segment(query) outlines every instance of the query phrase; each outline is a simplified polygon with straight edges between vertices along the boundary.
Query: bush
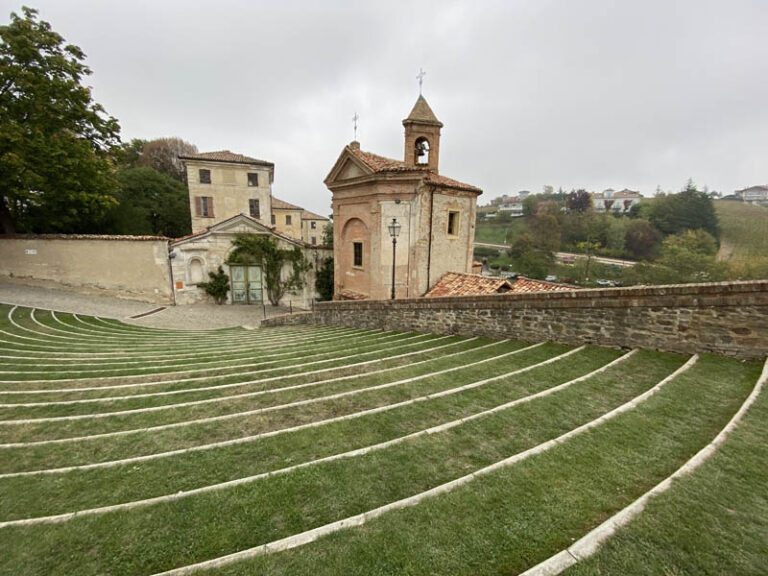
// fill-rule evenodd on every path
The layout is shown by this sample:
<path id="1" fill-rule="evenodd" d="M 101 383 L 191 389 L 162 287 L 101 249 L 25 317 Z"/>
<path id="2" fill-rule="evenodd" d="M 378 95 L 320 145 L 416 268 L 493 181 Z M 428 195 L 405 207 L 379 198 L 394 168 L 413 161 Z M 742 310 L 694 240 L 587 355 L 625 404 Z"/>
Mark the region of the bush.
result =
<path id="1" fill-rule="evenodd" d="M 319 294 L 322 301 L 328 301 L 332 300 L 334 291 L 334 262 L 332 258 L 326 258 L 318 270 L 316 275 L 315 286 L 316 290 Z"/>
<path id="2" fill-rule="evenodd" d="M 229 278 L 224 272 L 222 267 L 219 265 L 217 272 L 209 272 L 210 281 L 198 283 L 199 287 L 203 288 L 205 292 L 213 298 L 217 305 L 221 305 L 226 301 L 228 293 L 230 289 Z"/>

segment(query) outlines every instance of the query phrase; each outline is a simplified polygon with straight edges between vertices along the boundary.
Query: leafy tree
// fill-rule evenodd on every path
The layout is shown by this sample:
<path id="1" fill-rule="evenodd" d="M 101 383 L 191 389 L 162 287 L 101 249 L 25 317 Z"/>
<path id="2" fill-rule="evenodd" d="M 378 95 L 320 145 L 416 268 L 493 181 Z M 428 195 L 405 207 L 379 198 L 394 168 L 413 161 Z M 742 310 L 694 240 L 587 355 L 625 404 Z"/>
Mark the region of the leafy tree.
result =
<path id="1" fill-rule="evenodd" d="M 147 167 L 152 168 L 165 175 L 186 184 L 186 171 L 182 162 L 179 158 L 180 155 L 193 154 L 199 152 L 196 146 L 176 137 L 160 138 L 148 141 L 144 145 L 136 163 L 136 167 Z"/>
<path id="2" fill-rule="evenodd" d="M 628 255 L 636 259 L 651 259 L 660 240 L 660 234 L 648 220 L 632 220 L 627 228 L 625 236 L 625 247 Z"/>
<path id="3" fill-rule="evenodd" d="M 104 215 L 116 202 L 114 196 L 117 186 L 111 167 L 111 156 L 119 143 L 119 125 L 115 119 L 106 115 L 102 106 L 92 100 L 90 89 L 80 83 L 91 71 L 83 62 L 86 55 L 77 47 L 68 43 L 45 22 L 37 19 L 37 10 L 23 7 L 23 17 L 12 12 L 10 24 L 0 27 L 0 171 L 0 225 L 5 233 L 21 230 L 33 232 L 97 232 Z"/>
<path id="4" fill-rule="evenodd" d="M 624 274 L 629 283 L 661 284 L 716 281 L 724 278 L 727 270 L 726 264 L 716 261 L 716 241 L 708 232 L 699 229 L 694 231 L 686 231 L 681 234 L 668 236 L 663 242 L 661 250 L 661 256 L 655 264 L 639 263 Z"/>
<path id="5" fill-rule="evenodd" d="M 515 271 L 532 278 L 542 279 L 547 275 L 549 268 L 552 264 L 554 259 L 552 253 L 537 247 L 533 237 L 529 234 L 525 233 L 518 236 L 509 249 L 509 254 L 512 258 Z"/>
<path id="6" fill-rule="evenodd" d="M 648 217 L 651 223 L 665 235 L 679 234 L 687 230 L 703 229 L 713 236 L 716 240 L 719 239 L 719 225 L 712 198 L 706 193 L 698 190 L 690 179 L 685 188 L 679 193 L 656 197 L 649 209 Z"/>
<path id="7" fill-rule="evenodd" d="M 331 221 L 326 223 L 323 229 L 322 238 L 322 243 L 324 246 L 333 247 L 333 222 Z"/>
<path id="8" fill-rule="evenodd" d="M 131 141 L 122 143 L 117 154 L 117 161 L 119 168 L 125 169 L 130 168 L 136 168 L 143 149 L 147 141 L 143 139 L 132 139 Z"/>
<path id="9" fill-rule="evenodd" d="M 531 194 L 524 199 L 522 203 L 523 205 L 523 214 L 526 216 L 531 216 L 536 215 L 539 201 L 538 195 Z"/>
<path id="10" fill-rule="evenodd" d="M 238 234 L 233 243 L 234 248 L 229 257 L 230 263 L 257 264 L 262 267 L 264 281 L 271 304 L 277 306 L 287 291 L 299 290 L 305 286 L 305 274 L 310 265 L 303 256 L 301 251 L 297 246 L 290 249 L 280 248 L 277 241 L 271 237 L 254 234 Z M 286 264 L 291 264 L 291 272 L 286 278 L 282 270 Z"/>
<path id="11" fill-rule="evenodd" d="M 561 241 L 561 228 L 558 219 L 551 210 L 551 204 L 547 203 L 541 203 L 537 215 L 530 220 L 529 226 L 537 247 L 550 252 L 559 250 Z"/>
<path id="12" fill-rule="evenodd" d="M 230 289 L 229 278 L 223 270 L 224 269 L 219 265 L 217 272 L 208 272 L 210 281 L 197 283 L 199 287 L 203 288 L 205 292 L 213 298 L 217 305 L 221 305 L 226 301 L 227 295 Z"/>
<path id="13" fill-rule="evenodd" d="M 332 300 L 334 291 L 334 263 L 332 258 L 326 258 L 319 269 L 318 269 L 315 281 L 315 289 L 320 295 L 320 299 L 324 301 Z"/>
<path id="14" fill-rule="evenodd" d="M 592 202 L 590 194 L 584 189 L 570 191 L 567 201 L 567 207 L 569 212 L 580 213 L 585 213 L 591 210 L 592 206 Z"/>
<path id="15" fill-rule="evenodd" d="M 118 177 L 120 188 L 117 197 L 119 204 L 110 213 L 107 219 L 109 232 L 117 234 L 148 235 L 160 235 L 176 238 L 191 232 L 191 224 L 187 190 L 183 184 L 151 168 L 133 168 L 120 171 Z"/>

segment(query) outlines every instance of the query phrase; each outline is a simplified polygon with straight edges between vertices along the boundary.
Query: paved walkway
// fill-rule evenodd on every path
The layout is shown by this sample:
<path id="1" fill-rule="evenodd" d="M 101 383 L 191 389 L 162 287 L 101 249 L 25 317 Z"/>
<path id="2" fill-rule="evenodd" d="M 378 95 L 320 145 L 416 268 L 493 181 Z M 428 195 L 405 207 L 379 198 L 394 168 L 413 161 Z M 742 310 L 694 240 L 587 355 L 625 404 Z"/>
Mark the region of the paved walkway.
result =
<path id="1" fill-rule="evenodd" d="M 241 306 L 206 304 L 199 304 L 184 306 L 169 306 L 163 311 L 140 318 L 129 318 L 157 309 L 161 305 L 121 298 L 99 293 L 83 293 L 47 286 L 31 286 L 16 280 L 0 277 L 0 303 L 5 303 L 116 319 L 136 325 L 163 328 L 196 330 L 223 328 L 237 326 L 258 327 L 264 316 L 264 309 L 260 306 Z M 267 317 L 288 313 L 287 309 L 280 307 L 266 306 Z"/>

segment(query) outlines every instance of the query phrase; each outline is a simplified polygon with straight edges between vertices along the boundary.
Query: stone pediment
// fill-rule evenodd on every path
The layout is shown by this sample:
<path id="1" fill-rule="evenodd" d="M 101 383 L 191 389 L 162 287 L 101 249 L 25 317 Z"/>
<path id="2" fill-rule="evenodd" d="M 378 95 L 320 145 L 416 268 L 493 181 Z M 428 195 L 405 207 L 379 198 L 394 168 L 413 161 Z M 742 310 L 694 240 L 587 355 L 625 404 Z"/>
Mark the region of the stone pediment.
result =
<path id="1" fill-rule="evenodd" d="M 253 219 L 243 214 L 240 214 L 212 226 L 204 231 L 176 240 L 172 244 L 173 246 L 197 241 L 207 237 L 224 234 L 229 235 L 234 235 L 240 233 L 252 233 L 257 234 L 281 236 L 275 233 L 272 229 Z"/>
<path id="2" fill-rule="evenodd" d="M 374 171 L 350 152 L 349 147 L 345 147 L 334 166 L 324 181 L 328 187 L 334 183 L 370 175 L 374 173 Z"/>

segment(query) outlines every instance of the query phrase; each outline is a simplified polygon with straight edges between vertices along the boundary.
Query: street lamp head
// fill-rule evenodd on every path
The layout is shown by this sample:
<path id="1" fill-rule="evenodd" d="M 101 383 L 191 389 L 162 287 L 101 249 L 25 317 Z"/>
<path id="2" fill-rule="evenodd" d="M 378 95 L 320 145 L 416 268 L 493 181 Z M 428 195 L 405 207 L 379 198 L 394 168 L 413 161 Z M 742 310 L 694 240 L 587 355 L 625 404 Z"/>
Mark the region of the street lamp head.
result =
<path id="1" fill-rule="evenodd" d="M 396 218 L 393 218 L 391 223 L 388 226 L 389 233 L 392 238 L 395 238 L 399 236 L 401 225 Z"/>

